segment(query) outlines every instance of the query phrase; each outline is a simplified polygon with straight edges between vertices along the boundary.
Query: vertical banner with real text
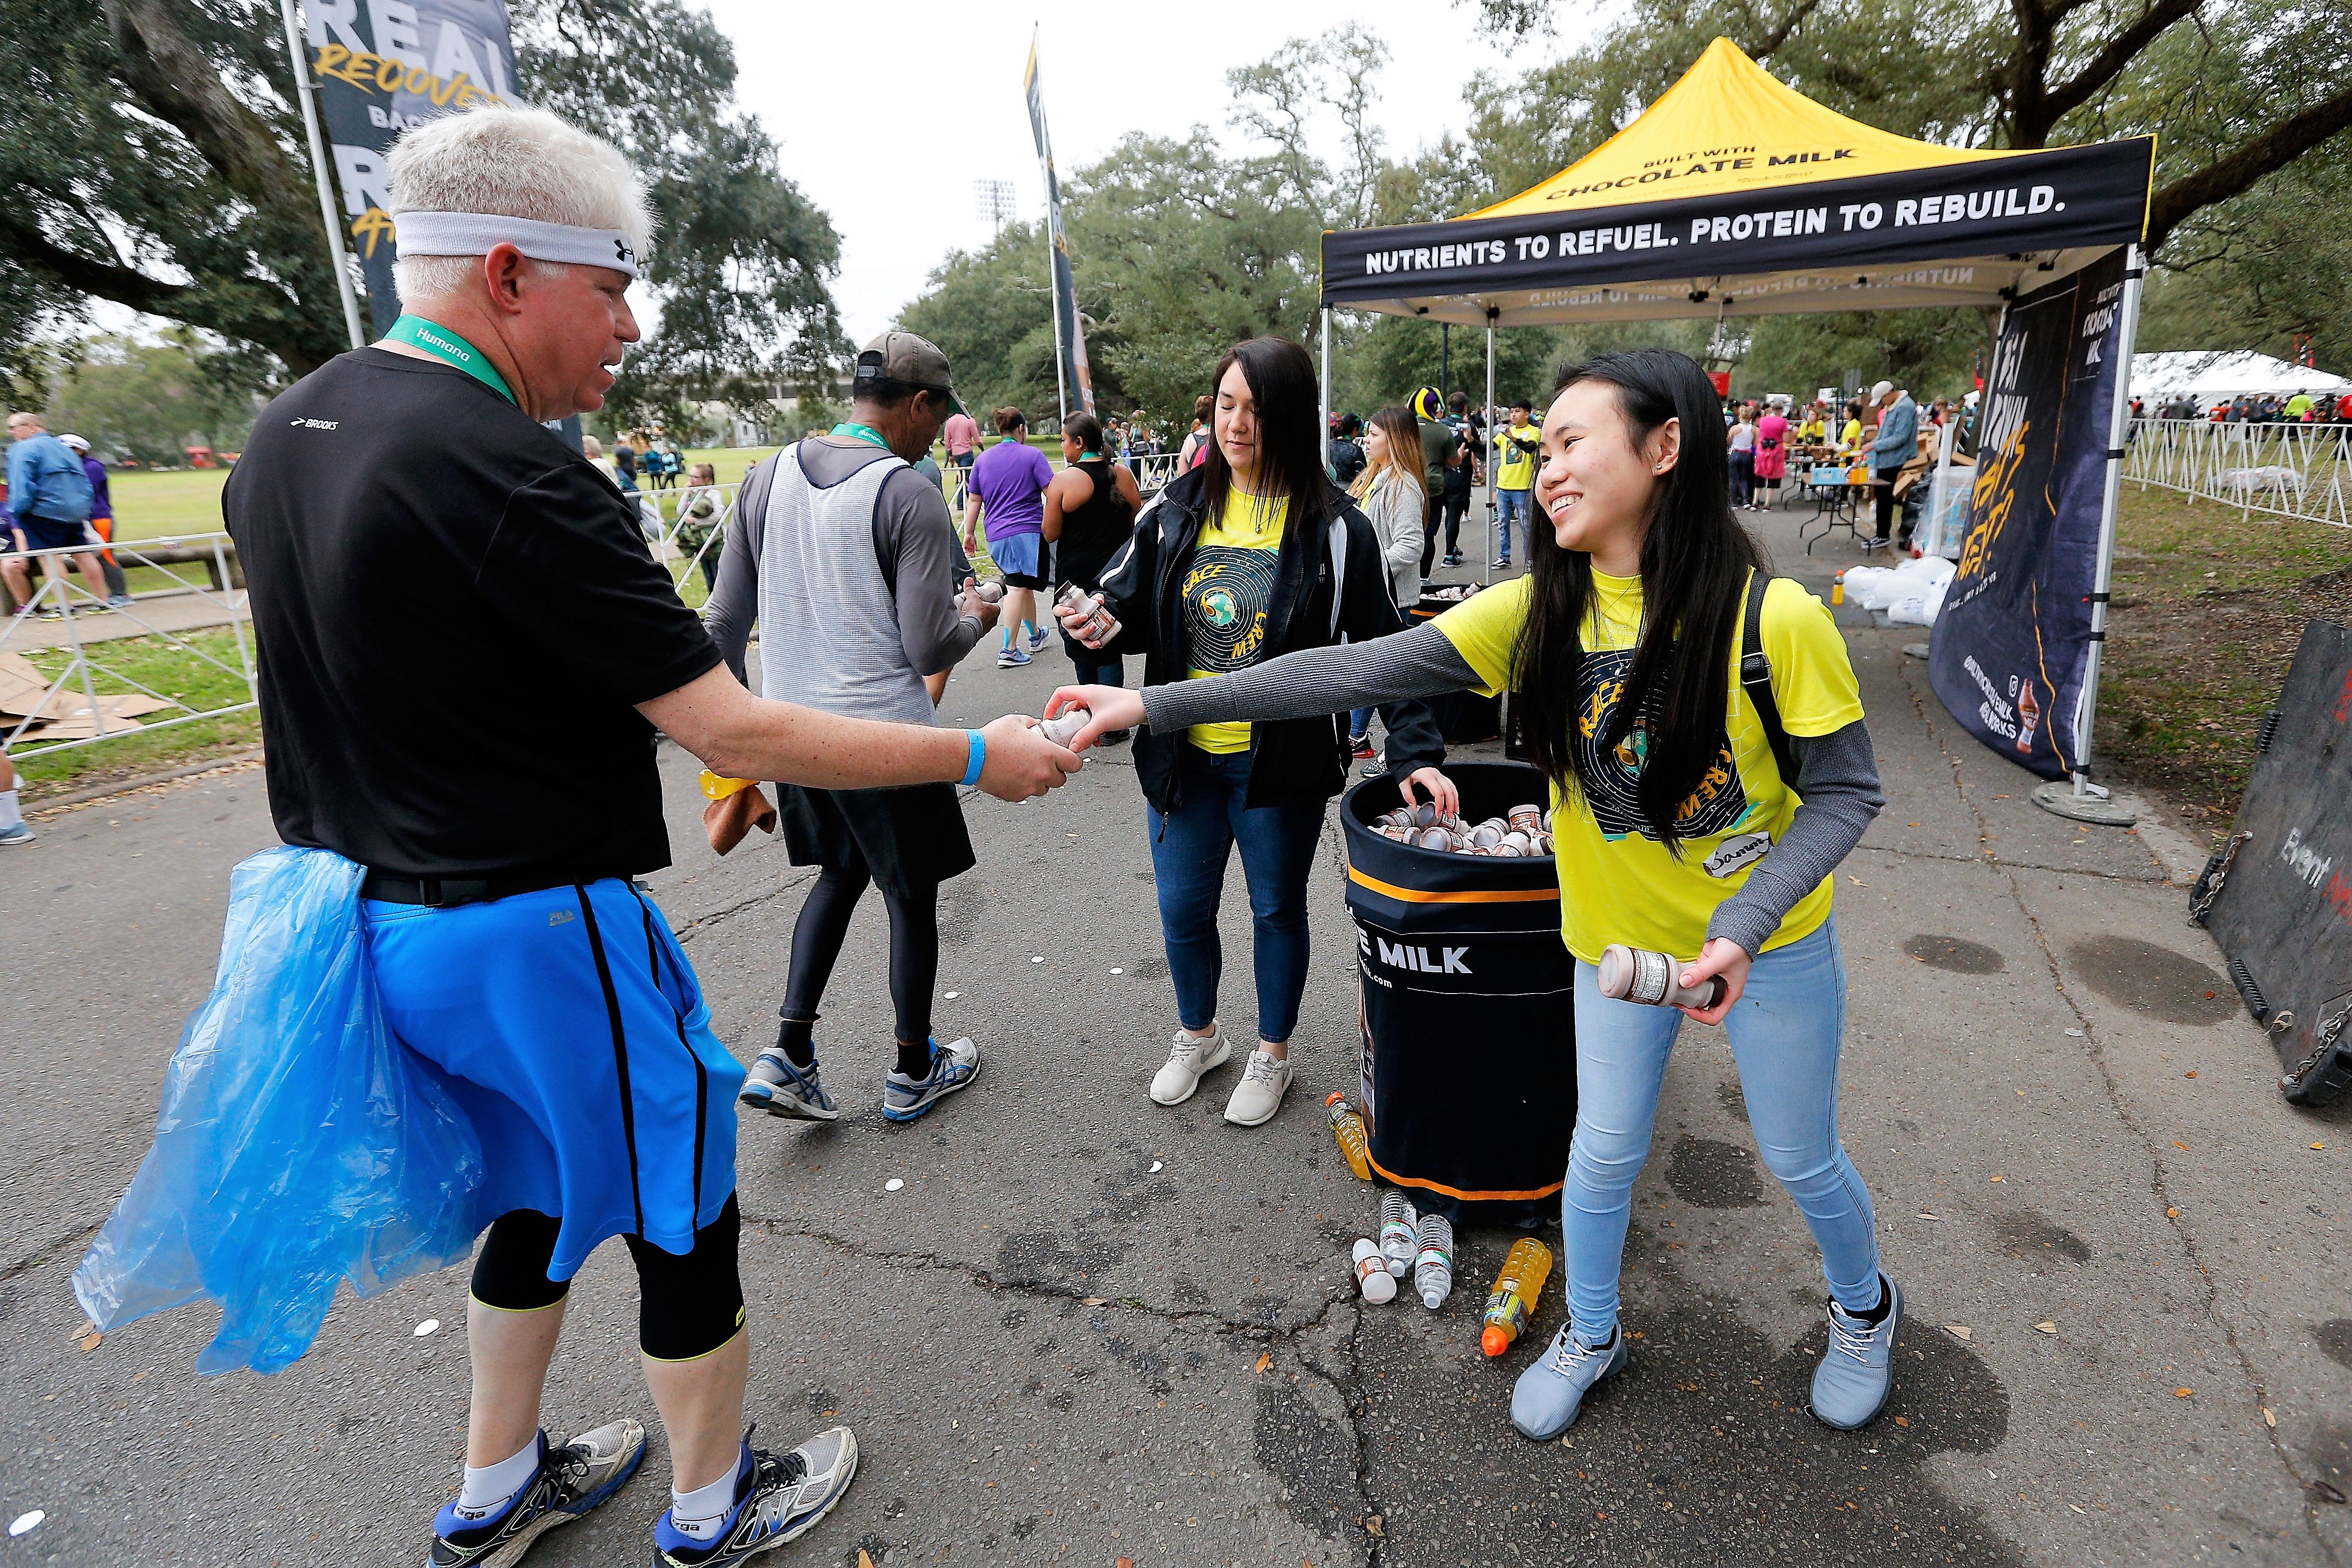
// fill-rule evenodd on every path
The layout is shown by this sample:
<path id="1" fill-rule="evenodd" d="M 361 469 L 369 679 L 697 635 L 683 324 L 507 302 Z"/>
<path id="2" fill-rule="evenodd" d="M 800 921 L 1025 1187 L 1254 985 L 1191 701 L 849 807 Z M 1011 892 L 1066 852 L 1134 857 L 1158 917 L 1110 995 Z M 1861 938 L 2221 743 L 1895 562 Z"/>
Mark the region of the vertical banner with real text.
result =
<path id="1" fill-rule="evenodd" d="M 1042 169 L 1045 195 L 1045 222 L 1051 264 L 1052 304 L 1056 331 L 1059 377 L 1064 416 L 1074 409 L 1095 412 L 1095 400 L 1081 323 L 1075 299 L 1074 279 L 1062 222 L 1062 205 L 1043 104 L 1038 44 L 1034 35 L 1024 74 L 1024 95 Z"/>
<path id="2" fill-rule="evenodd" d="M 1930 638 L 1930 679 L 1939 700 L 1959 723 L 1996 752 L 2047 778 L 2061 778 L 2078 768 L 2089 747 L 2082 721 L 2090 706 L 2085 684 L 2113 405 L 2120 380 L 2115 354 L 2125 281 L 2126 252 L 2122 248 L 2011 304 L 2002 323 L 1979 413 L 1978 455 L 1958 565 Z"/>
<path id="3" fill-rule="evenodd" d="M 347 226 L 347 242 L 362 265 L 374 334 L 381 336 L 401 313 L 392 271 L 395 250 L 383 155 L 402 129 L 488 99 L 516 102 L 512 50 L 505 0 L 304 0 L 309 58 Z"/>

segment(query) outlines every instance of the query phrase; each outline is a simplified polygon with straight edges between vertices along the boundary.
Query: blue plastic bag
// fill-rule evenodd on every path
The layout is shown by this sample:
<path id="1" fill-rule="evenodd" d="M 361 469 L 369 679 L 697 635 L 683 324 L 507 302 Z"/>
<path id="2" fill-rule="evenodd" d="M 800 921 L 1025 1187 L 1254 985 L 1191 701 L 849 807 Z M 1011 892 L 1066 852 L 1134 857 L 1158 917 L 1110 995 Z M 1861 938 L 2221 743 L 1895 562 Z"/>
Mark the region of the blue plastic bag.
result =
<path id="1" fill-rule="evenodd" d="M 199 1373 L 279 1372 L 309 1350 L 343 1279 L 362 1297 L 465 1257 L 476 1234 L 472 1198 L 485 1173 L 478 1139 L 433 1066 L 399 1044 L 382 1015 L 358 903 L 362 868 L 330 852 L 278 847 L 252 857 L 235 870 L 219 966 L 212 993 L 192 1016 L 167 1071 L 152 1149 L 73 1277 L 76 1296 L 101 1331 L 205 1297 L 221 1305 L 220 1331 L 197 1361 Z"/>

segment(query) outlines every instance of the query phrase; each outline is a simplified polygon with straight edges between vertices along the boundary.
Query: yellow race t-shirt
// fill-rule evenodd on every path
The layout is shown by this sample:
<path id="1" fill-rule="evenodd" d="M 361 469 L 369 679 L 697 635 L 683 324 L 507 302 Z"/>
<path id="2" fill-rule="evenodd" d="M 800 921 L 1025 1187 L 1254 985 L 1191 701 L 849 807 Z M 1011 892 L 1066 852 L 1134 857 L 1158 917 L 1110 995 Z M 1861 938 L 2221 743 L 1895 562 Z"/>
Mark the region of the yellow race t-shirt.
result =
<path id="1" fill-rule="evenodd" d="M 1540 432 L 1536 426 L 1515 424 L 1505 431 L 1505 439 L 1497 443 L 1496 487 L 1501 489 L 1520 490 L 1532 489 L 1535 479 L 1536 458 L 1534 454 L 1514 445 L 1513 441 L 1539 442 Z"/>
<path id="2" fill-rule="evenodd" d="M 1195 679 L 1250 668 L 1265 658 L 1265 637 L 1287 509 L 1286 496 L 1255 496 L 1234 489 L 1224 506 L 1211 515 L 1199 530 L 1192 559 L 1179 593 L 1189 652 L 1188 677 Z M 1193 725 L 1187 733 L 1192 745 L 1218 754 L 1246 751 L 1250 745 L 1251 725 L 1246 721 Z"/>
<path id="3" fill-rule="evenodd" d="M 1552 815 L 1565 944 L 1579 960 L 1597 963 L 1605 945 L 1622 943 L 1691 960 L 1700 953 L 1714 909 L 1742 887 L 1749 870 L 1787 828 L 1800 803 L 1791 783 L 1781 780 L 1760 720 L 1738 680 L 1737 638 L 1730 658 L 1727 747 L 1679 814 L 1689 826 L 1678 859 L 1648 833 L 1634 795 L 1646 737 L 1640 723 L 1609 754 L 1594 756 L 1631 670 L 1641 628 L 1642 584 L 1593 572 L 1594 599 L 1581 635 L 1585 651 L 1575 740 L 1600 784 L 1589 801 L 1583 789 L 1552 795 Z M 1827 735 L 1863 717 L 1858 688 L 1843 641 L 1822 601 L 1791 579 L 1777 578 L 1767 586 L 1760 634 L 1772 670 L 1773 697 L 1790 735 Z M 1494 695 L 1509 684 L 1516 645 L 1528 614 L 1532 578 L 1522 577 L 1475 595 L 1433 621 L 1482 680 L 1482 694 Z M 1764 944 L 1767 951 L 1798 941 L 1817 929 L 1831 912 L 1834 879 L 1826 878 L 1797 903 Z"/>

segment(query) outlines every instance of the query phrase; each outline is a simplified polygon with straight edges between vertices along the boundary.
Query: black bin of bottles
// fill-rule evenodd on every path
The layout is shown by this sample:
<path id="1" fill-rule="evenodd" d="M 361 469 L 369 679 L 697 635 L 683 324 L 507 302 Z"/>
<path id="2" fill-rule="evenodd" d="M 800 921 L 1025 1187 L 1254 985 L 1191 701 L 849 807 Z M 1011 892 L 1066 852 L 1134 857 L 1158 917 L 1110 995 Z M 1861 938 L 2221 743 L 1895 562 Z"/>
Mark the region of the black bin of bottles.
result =
<path id="1" fill-rule="evenodd" d="M 1560 940 L 1560 895 L 1553 858 L 1472 857 L 1392 841 L 1376 830 L 1377 819 L 1402 804 L 1396 782 L 1385 776 L 1362 782 L 1343 796 L 1340 812 L 1348 860 L 1346 899 L 1358 931 L 1362 1106 L 1376 1173 L 1416 1196 L 1479 1222 L 1511 1223 L 1557 1210 L 1576 1112 L 1572 960 Z M 1460 791 L 1464 820 L 1477 822 L 1549 798 L 1541 774 L 1522 763 L 1463 763 L 1446 768 Z"/>

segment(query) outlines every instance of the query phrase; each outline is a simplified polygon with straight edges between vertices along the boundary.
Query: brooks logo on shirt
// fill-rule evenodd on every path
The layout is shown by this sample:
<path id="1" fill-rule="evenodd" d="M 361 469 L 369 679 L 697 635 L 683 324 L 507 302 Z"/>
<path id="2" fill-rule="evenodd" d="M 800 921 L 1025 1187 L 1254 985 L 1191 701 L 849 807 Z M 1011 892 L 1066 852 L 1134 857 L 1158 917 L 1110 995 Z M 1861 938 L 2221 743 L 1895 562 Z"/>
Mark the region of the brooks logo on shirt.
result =
<path id="1" fill-rule="evenodd" d="M 308 417 L 296 417 L 289 421 L 291 427 L 330 430 L 333 430 L 339 427 L 339 422 Z"/>

